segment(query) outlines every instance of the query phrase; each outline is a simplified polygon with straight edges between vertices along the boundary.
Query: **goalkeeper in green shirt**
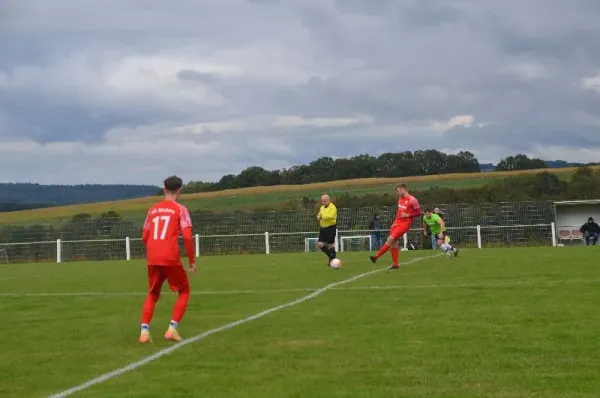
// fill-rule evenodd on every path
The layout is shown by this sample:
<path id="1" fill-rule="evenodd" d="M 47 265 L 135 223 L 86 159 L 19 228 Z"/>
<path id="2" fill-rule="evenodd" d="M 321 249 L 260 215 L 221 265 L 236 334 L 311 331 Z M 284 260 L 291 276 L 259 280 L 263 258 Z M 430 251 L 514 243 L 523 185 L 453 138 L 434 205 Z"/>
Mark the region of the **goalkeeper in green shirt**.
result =
<path id="1" fill-rule="evenodd" d="M 457 256 L 459 251 L 457 248 L 450 245 L 446 230 L 444 221 L 442 219 L 439 215 L 434 213 L 429 209 L 427 209 L 424 214 L 423 219 L 423 225 L 424 235 L 427 236 L 427 228 L 428 226 L 433 236 L 435 236 L 437 241 L 437 246 L 444 251 L 445 254 L 449 256 L 454 252 L 454 256 Z"/>

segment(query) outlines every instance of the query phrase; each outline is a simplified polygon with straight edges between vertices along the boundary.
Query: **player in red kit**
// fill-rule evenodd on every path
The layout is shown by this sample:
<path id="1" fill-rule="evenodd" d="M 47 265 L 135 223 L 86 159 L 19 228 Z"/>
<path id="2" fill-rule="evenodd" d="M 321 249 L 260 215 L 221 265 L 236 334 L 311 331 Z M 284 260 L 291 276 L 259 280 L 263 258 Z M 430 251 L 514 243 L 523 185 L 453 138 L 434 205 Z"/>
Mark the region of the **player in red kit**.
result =
<path id="1" fill-rule="evenodd" d="M 143 229 L 143 240 L 146 246 L 149 292 L 143 306 L 141 325 L 140 343 L 151 343 L 150 324 L 156 304 L 160 297 L 162 285 L 166 279 L 172 290 L 178 293 L 178 297 L 174 307 L 172 318 L 165 336 L 168 341 L 181 341 L 177 328 L 186 310 L 190 294 L 190 287 L 188 278 L 181 261 L 181 255 L 179 247 L 179 236 L 183 235 L 185 249 L 188 259 L 190 273 L 194 274 L 196 270 L 191 218 L 187 208 L 177 202 L 183 183 L 181 178 L 173 176 L 164 180 L 164 199 L 150 208 Z"/>
<path id="2" fill-rule="evenodd" d="M 409 231 L 412 223 L 412 219 L 421 215 L 421 208 L 416 198 L 409 194 L 406 184 L 400 184 L 396 186 L 396 191 L 399 197 L 398 202 L 398 208 L 395 220 L 391 227 L 389 236 L 386 242 L 375 255 L 370 257 L 371 261 L 374 263 L 384 254 L 390 249 L 393 263 L 390 269 L 399 269 L 399 249 L 398 244 L 403 235 Z"/>

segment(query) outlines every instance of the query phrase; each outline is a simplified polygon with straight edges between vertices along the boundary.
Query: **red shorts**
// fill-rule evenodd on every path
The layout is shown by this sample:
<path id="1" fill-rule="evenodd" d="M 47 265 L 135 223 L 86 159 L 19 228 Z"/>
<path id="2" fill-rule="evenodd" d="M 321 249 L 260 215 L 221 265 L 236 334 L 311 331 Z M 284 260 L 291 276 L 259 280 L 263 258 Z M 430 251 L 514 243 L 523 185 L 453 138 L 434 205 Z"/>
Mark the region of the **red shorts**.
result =
<path id="1" fill-rule="evenodd" d="M 389 236 L 393 237 L 396 241 L 402 238 L 402 236 L 410 230 L 410 224 L 398 224 L 394 223 L 391 227 L 390 231 Z"/>
<path id="2" fill-rule="evenodd" d="M 189 290 L 189 280 L 185 270 L 182 266 L 164 266 L 148 265 L 148 272 L 149 292 L 160 292 L 164 281 L 167 280 L 171 289 L 175 292 Z"/>

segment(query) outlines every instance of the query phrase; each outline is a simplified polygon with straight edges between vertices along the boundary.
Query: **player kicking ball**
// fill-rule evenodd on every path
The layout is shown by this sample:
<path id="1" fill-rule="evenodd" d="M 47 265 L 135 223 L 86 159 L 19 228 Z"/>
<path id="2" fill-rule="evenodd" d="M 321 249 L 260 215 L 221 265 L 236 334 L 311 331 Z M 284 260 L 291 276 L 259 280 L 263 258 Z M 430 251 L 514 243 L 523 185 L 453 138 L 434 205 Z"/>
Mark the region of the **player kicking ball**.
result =
<path id="1" fill-rule="evenodd" d="M 430 230 L 437 240 L 437 245 L 448 257 L 453 253 L 455 257 L 458 256 L 459 249 L 450 245 L 445 226 L 443 219 L 437 214 L 432 212 L 431 210 L 427 209 L 423 217 L 423 222 L 424 236 L 427 236 L 426 228 L 428 225 Z"/>
<path id="2" fill-rule="evenodd" d="M 188 209 L 177 202 L 183 183 L 181 178 L 173 176 L 164 180 L 164 199 L 150 208 L 143 229 L 143 239 L 147 252 L 147 264 L 149 292 L 143 306 L 139 342 L 143 344 L 152 342 L 150 331 L 150 324 L 156 304 L 160 297 L 162 285 L 167 280 L 172 290 L 178 293 L 171 320 L 164 337 L 169 341 L 181 341 L 178 331 L 178 326 L 186 310 L 190 294 L 190 287 L 188 277 L 181 261 L 181 256 L 178 242 L 180 235 L 183 235 L 185 249 L 188 259 L 190 273 L 194 274 L 196 270 L 191 218 Z"/>
<path id="3" fill-rule="evenodd" d="M 390 249 L 392 260 L 392 265 L 390 269 L 395 270 L 399 269 L 399 241 L 405 233 L 409 232 L 413 218 L 421 216 L 421 209 L 419 203 L 415 197 L 409 194 L 406 184 L 400 184 L 396 186 L 396 191 L 398 195 L 398 208 L 395 220 L 391 227 L 389 236 L 386 242 L 374 256 L 370 256 L 370 260 L 374 263 Z"/>

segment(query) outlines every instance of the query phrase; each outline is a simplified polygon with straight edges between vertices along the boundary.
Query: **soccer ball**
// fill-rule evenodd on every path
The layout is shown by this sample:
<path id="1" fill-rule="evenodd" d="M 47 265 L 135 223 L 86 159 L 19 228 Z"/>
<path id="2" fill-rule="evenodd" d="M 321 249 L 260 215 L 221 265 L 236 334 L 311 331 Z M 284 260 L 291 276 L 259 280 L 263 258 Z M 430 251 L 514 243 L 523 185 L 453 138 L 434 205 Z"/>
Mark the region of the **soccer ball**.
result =
<path id="1" fill-rule="evenodd" d="M 331 260 L 329 264 L 331 268 L 338 269 L 341 267 L 342 263 L 340 259 L 334 258 L 336 259 Z"/>

